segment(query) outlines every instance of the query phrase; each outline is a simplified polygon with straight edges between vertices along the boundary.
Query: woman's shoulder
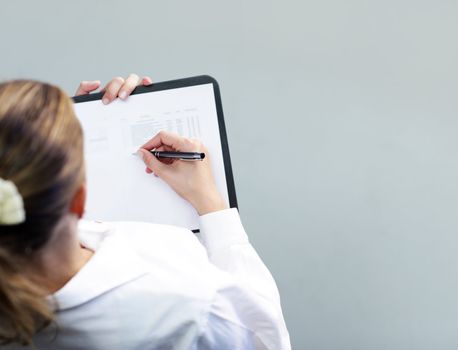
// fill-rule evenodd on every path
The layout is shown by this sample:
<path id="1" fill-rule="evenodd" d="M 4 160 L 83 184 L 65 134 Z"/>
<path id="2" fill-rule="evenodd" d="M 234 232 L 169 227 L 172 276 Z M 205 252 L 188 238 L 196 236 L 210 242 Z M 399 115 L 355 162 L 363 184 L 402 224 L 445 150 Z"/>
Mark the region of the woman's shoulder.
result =
<path id="1" fill-rule="evenodd" d="M 123 251 L 131 256 L 135 256 L 136 261 L 141 262 L 152 278 L 163 278 L 173 284 L 175 280 L 188 281 L 194 279 L 201 279 L 203 275 L 212 275 L 218 272 L 210 262 L 206 250 L 192 231 L 181 227 L 168 225 L 139 222 L 86 222 L 80 222 L 79 231 L 81 243 L 97 252 L 113 250 Z M 202 285 L 211 285 L 211 280 L 207 277 L 200 281 Z"/>
<path id="2" fill-rule="evenodd" d="M 207 304 L 216 292 L 215 280 L 218 280 L 219 273 L 209 261 L 205 249 L 191 231 L 180 227 L 138 222 L 82 222 L 79 227 L 80 241 L 86 246 L 95 250 L 95 254 L 81 273 L 75 279 L 73 286 L 79 281 L 80 286 L 86 286 L 97 279 L 100 292 L 111 290 L 109 297 L 116 294 L 130 296 L 134 299 L 151 298 L 150 302 L 163 299 L 173 295 L 172 300 L 194 304 L 198 299 Z"/>
<path id="3" fill-rule="evenodd" d="M 120 348 L 119 339 L 124 339 L 127 343 L 121 348 L 132 348 L 131 342 L 137 342 L 141 339 L 160 348 L 164 342 L 182 341 L 189 345 L 201 334 L 211 304 L 217 291 L 214 276 L 218 274 L 209 262 L 205 250 L 191 231 L 178 227 L 136 222 L 80 222 L 79 232 L 82 243 L 95 250 L 95 254 L 77 275 L 60 291 L 53 295 L 54 302 L 59 306 L 58 323 L 60 336 L 56 344 L 60 345 L 59 339 L 70 339 L 78 345 L 87 334 L 93 334 L 91 341 L 101 345 L 97 348 Z M 95 332 L 103 325 L 104 332 Z M 85 322 L 74 322 L 83 318 Z M 38 340 L 47 341 L 44 336 Z"/>

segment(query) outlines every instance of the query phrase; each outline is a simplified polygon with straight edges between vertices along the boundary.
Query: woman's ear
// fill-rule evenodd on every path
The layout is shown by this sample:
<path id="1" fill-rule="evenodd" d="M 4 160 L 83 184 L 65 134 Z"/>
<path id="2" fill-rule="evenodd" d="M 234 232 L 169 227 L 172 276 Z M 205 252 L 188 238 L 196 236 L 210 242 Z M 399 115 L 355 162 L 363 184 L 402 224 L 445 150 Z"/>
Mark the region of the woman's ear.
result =
<path id="1" fill-rule="evenodd" d="M 85 181 L 78 189 L 75 194 L 71 203 L 70 208 L 70 212 L 74 214 L 79 218 L 82 218 L 84 211 L 85 207 L 86 195 L 87 189 Z"/>

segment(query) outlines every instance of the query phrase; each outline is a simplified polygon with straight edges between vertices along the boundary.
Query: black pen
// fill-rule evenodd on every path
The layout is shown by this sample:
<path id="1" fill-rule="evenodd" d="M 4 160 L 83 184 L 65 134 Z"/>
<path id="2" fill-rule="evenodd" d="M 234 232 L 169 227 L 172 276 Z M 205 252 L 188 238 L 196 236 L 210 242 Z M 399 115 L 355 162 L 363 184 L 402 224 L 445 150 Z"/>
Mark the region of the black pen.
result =
<path id="1" fill-rule="evenodd" d="M 203 160 L 205 157 L 205 153 L 195 152 L 179 152 L 159 151 L 152 150 L 149 152 L 158 158 L 180 159 L 181 160 Z"/>

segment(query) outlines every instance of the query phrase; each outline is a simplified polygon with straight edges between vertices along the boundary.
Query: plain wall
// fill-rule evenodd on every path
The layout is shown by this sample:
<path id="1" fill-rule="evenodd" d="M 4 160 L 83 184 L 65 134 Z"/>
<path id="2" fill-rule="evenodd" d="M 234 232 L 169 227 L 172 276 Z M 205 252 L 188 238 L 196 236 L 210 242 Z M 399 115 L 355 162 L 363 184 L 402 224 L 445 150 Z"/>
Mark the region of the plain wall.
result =
<path id="1" fill-rule="evenodd" d="M 14 0 L 0 4 L 1 79 L 36 78 L 59 84 L 72 94 L 81 79 L 102 79 L 130 73 L 149 74 L 156 82 L 201 74 L 212 74 L 220 84 L 241 215 L 252 242 L 275 277 L 281 293 L 284 312 L 294 349 L 458 349 L 458 156 L 458 2 L 454 0 L 390 0 L 378 1 L 346 0 L 219 1 L 213 0 L 177 1 L 34 1 Z"/>

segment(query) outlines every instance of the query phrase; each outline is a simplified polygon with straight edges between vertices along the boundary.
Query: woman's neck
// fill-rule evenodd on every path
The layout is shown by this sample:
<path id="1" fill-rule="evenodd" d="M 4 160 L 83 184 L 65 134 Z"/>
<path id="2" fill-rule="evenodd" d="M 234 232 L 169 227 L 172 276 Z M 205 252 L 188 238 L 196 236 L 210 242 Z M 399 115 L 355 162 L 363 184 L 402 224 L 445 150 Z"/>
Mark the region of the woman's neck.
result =
<path id="1" fill-rule="evenodd" d="M 79 241 L 77 231 L 78 218 L 74 215 L 70 214 L 63 218 L 54 231 L 50 240 L 32 259 L 26 270 L 29 275 L 41 285 L 51 294 L 62 288 L 89 260 L 92 256 L 93 252 L 86 248 L 82 247 Z"/>

